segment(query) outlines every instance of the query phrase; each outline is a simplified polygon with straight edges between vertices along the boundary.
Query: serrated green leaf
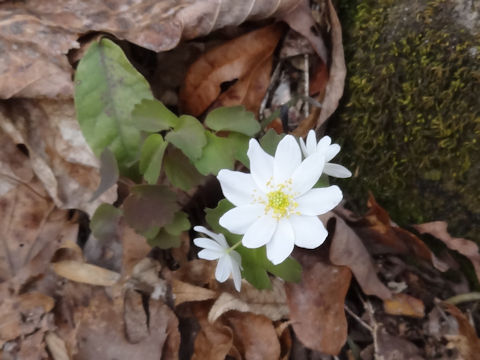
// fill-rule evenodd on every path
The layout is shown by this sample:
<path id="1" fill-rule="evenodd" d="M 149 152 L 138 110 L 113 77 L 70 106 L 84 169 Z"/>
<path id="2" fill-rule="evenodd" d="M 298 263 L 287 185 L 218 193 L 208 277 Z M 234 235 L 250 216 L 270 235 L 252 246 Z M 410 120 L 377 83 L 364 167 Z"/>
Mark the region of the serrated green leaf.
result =
<path id="1" fill-rule="evenodd" d="M 188 230 L 191 226 L 189 219 L 188 221 L 188 216 L 185 212 L 180 211 L 175 214 L 173 221 L 169 224 L 165 225 L 164 229 L 170 234 L 173 235 L 179 235 L 184 231 Z"/>
<path id="2" fill-rule="evenodd" d="M 217 175 L 221 169 L 233 169 L 235 160 L 234 157 L 234 142 L 228 138 L 219 137 L 207 131 L 206 133 L 207 139 L 207 143 L 200 158 L 193 163 L 201 174 L 205 175 L 212 174 Z"/>
<path id="3" fill-rule="evenodd" d="M 193 161 L 199 158 L 202 154 L 202 150 L 207 143 L 207 140 L 205 134 L 205 130 L 202 124 L 194 117 L 187 115 L 182 115 L 178 120 L 174 127 L 174 129 L 167 134 L 165 138 L 166 140 L 174 145 L 184 153 L 189 158 Z"/>
<path id="4" fill-rule="evenodd" d="M 173 128 L 178 121 L 178 117 L 172 112 L 162 103 L 155 99 L 144 99 L 143 101 L 135 106 L 132 112 L 132 119 L 137 129 L 148 132 L 157 132 Z"/>
<path id="5" fill-rule="evenodd" d="M 269 154 L 273 156 L 274 156 L 278 144 L 285 135 L 286 134 L 277 134 L 275 130 L 271 129 L 269 129 L 265 135 L 259 140 L 259 142 L 262 148 Z"/>
<path id="6" fill-rule="evenodd" d="M 144 142 L 142 146 L 139 165 L 139 169 L 143 176 L 146 181 L 150 184 L 155 184 L 157 181 L 160 174 L 164 153 L 166 148 L 168 144 L 163 138 L 160 134 L 150 134 Z"/>
<path id="7" fill-rule="evenodd" d="M 169 148 L 164 158 L 164 170 L 170 183 L 176 187 L 186 191 L 190 190 L 201 184 L 205 180 L 204 176 L 197 171 L 197 170 L 187 157 L 179 150 L 175 148 Z"/>
<path id="8" fill-rule="evenodd" d="M 90 229 L 92 230 L 92 234 L 99 240 L 106 240 L 116 236 L 119 221 L 122 215 L 122 211 L 110 204 L 102 203 L 96 210 L 91 219 L 90 224 Z"/>
<path id="9" fill-rule="evenodd" d="M 252 137 L 259 132 L 261 128 L 253 113 L 248 111 L 242 106 L 236 106 L 234 107 L 221 107 L 215 109 L 208 114 L 205 120 L 205 125 L 211 129 L 216 131 L 220 131 L 224 130 L 237 132 Z"/>
<path id="10" fill-rule="evenodd" d="M 166 231 L 165 229 L 161 229 L 157 235 L 154 238 L 148 239 L 148 243 L 152 246 L 155 246 L 161 249 L 166 249 L 179 247 L 181 243 L 181 241 L 180 234 L 176 235 L 171 234 Z"/>
<path id="11" fill-rule="evenodd" d="M 130 194 L 125 201 L 123 205 L 124 217 L 128 224 L 138 232 L 143 233 L 150 231 L 153 227 L 162 227 L 172 222 L 174 218 L 175 213 L 179 210 L 179 206 L 176 201 L 176 195 L 165 186 L 159 185 L 137 185 L 130 188 Z"/>
<path id="12" fill-rule="evenodd" d="M 137 159 L 139 150 L 140 132 L 132 120 L 131 113 L 135 105 L 145 99 L 152 99 L 153 97 L 148 83 L 143 77 L 130 63 L 119 46 L 105 38 L 98 42 L 94 42 L 80 61 L 75 74 L 75 106 L 78 120 L 83 133 L 89 145 L 98 157 L 107 146 L 114 153 L 121 171 Z"/>

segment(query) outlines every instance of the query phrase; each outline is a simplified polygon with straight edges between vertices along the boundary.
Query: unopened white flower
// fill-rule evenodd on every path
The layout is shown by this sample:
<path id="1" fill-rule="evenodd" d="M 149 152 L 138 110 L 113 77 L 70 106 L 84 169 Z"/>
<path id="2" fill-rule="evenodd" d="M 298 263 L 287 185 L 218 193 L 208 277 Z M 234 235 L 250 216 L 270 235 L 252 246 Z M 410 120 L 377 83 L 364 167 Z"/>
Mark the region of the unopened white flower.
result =
<path id="1" fill-rule="evenodd" d="M 274 158 L 266 153 L 254 139 L 250 140 L 247 154 L 250 161 L 251 174 L 222 169 L 217 176 L 224 195 L 235 207 L 224 214 L 219 220 L 220 224 L 231 232 L 237 234 L 243 234 L 242 243 L 246 248 L 256 248 L 266 245 L 267 258 L 274 264 L 282 263 L 293 251 L 294 245 L 310 249 L 318 247 L 326 239 L 327 231 L 317 216 L 333 209 L 342 200 L 342 191 L 336 186 L 312 189 L 322 173 L 325 160 L 324 154 L 314 153 L 303 161 L 299 145 L 293 136 L 287 135 L 279 142 Z"/>
<path id="2" fill-rule="evenodd" d="M 333 177 L 342 178 L 347 178 L 352 176 L 352 174 L 348 169 L 341 165 L 328 162 L 331 160 L 337 155 L 340 150 L 340 146 L 337 144 L 331 144 L 331 138 L 328 136 L 324 136 L 317 144 L 315 132 L 311 129 L 307 135 L 306 144 L 302 138 L 300 138 L 300 143 L 304 156 L 308 157 L 315 153 L 319 153 L 324 154 L 325 158 L 325 164 L 323 172 L 328 175 Z"/>
<path id="3" fill-rule="evenodd" d="M 194 230 L 209 236 L 211 238 L 202 237 L 194 239 L 194 244 L 199 247 L 204 248 L 198 254 L 199 257 L 206 260 L 218 260 L 218 261 L 215 273 L 215 277 L 219 282 L 223 282 L 227 280 L 231 273 L 236 290 L 240 292 L 241 286 L 241 258 L 240 254 L 231 248 L 228 244 L 223 234 L 218 234 L 210 231 L 202 226 L 195 226 Z"/>

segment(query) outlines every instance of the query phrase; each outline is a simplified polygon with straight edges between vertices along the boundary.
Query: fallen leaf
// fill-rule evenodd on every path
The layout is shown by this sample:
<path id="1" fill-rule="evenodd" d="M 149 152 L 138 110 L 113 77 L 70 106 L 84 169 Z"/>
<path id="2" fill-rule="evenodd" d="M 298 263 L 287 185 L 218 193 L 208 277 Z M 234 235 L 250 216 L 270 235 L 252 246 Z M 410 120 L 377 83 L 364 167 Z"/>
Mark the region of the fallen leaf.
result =
<path id="1" fill-rule="evenodd" d="M 197 286 L 184 282 L 172 278 L 172 292 L 174 296 L 175 307 L 185 302 L 202 301 L 213 299 L 218 296 L 217 292 L 209 289 Z"/>
<path id="2" fill-rule="evenodd" d="M 442 272 L 448 270 L 448 265 L 439 260 L 431 251 L 422 240 L 412 233 L 398 226 L 392 222 L 388 214 L 375 200 L 371 193 L 368 200 L 369 212 L 361 219 L 353 223 L 352 226 L 359 235 L 368 245 L 369 250 L 374 253 L 387 253 L 410 254 L 429 262 L 436 268 Z"/>
<path id="3" fill-rule="evenodd" d="M 424 304 L 421 300 L 407 294 L 400 293 L 398 294 L 394 294 L 391 299 L 385 299 L 383 304 L 385 312 L 391 315 L 397 315 L 421 318 L 425 317 L 425 308 Z"/>
<path id="4" fill-rule="evenodd" d="M 335 227 L 330 248 L 330 260 L 333 264 L 347 266 L 352 272 L 359 284 L 365 294 L 370 295 L 374 295 L 382 299 L 386 299 L 391 296 L 391 292 L 379 279 L 377 275 L 370 255 L 357 234 L 347 225 L 343 219 L 335 215 L 331 216 L 327 214 L 321 218 L 331 218 L 335 219 Z"/>
<path id="5" fill-rule="evenodd" d="M 278 360 L 280 357 L 281 349 L 279 340 L 271 320 L 264 316 L 248 313 L 233 312 L 228 315 L 226 321 L 232 328 L 234 336 L 234 342 L 235 346 L 245 360 L 261 359 L 268 360 Z"/>
<path id="6" fill-rule="evenodd" d="M 443 221 L 436 221 L 412 226 L 422 234 L 427 233 L 439 239 L 450 249 L 457 251 L 469 259 L 474 267 L 477 278 L 480 282 L 480 253 L 478 245 L 474 242 L 470 240 L 462 238 L 455 238 L 450 235 L 447 230 L 447 223 Z"/>
<path id="7" fill-rule="evenodd" d="M 70 360 L 70 357 L 64 341 L 54 332 L 48 332 L 45 337 L 45 342 L 49 351 L 53 358 L 53 360 Z"/>
<path id="8" fill-rule="evenodd" d="M 109 4 L 94 0 L 79 2 L 75 0 L 56 0 L 48 2 L 30 0 L 23 2 L 1 3 L 2 19 L 0 23 L 0 47 L 5 50 L 3 60 L 0 64 L 0 98 L 21 97 L 56 97 L 71 98 L 73 90 L 71 78 L 72 70 L 66 56 L 70 49 L 79 47 L 77 40 L 79 35 L 95 31 L 110 33 L 120 39 L 124 39 L 156 52 L 169 50 L 177 46 L 181 39 L 186 40 L 206 35 L 211 32 L 229 25 L 238 25 L 248 20 L 259 20 L 287 13 L 298 4 L 301 0 L 284 0 L 271 3 L 257 0 L 242 2 L 232 0 L 224 1 L 205 1 L 199 2 L 168 0 L 157 1 L 149 0 L 133 5 L 125 0 Z"/>
<path id="9" fill-rule="evenodd" d="M 466 316 L 454 305 L 446 303 L 442 303 L 442 306 L 454 317 L 458 324 L 458 334 L 449 334 L 445 336 L 449 342 L 448 348 L 454 347 L 460 352 L 462 359 L 469 360 L 473 360 L 478 359 L 478 355 L 480 352 L 480 340 L 477 335 L 475 330 L 470 323 Z"/>
<path id="10" fill-rule="evenodd" d="M 56 274 L 69 280 L 92 285 L 105 286 L 111 286 L 118 282 L 120 278 L 120 274 L 95 265 L 77 261 L 66 260 L 54 263 L 51 265 Z"/>
<path id="11" fill-rule="evenodd" d="M 213 323 L 223 314 L 231 310 L 236 310 L 242 312 L 250 312 L 256 314 L 263 315 L 275 321 L 287 317 L 289 313 L 283 281 L 277 278 L 272 280 L 272 290 L 259 290 L 248 283 L 244 282 L 240 293 L 234 292 L 224 292 L 218 297 L 208 313 L 208 320 Z"/>
<path id="12" fill-rule="evenodd" d="M 219 99 L 221 105 L 241 105 L 246 96 L 250 96 L 249 87 L 259 81 L 258 76 L 263 79 L 264 74 L 255 73 L 255 68 L 266 69 L 271 67 L 271 57 L 283 32 L 280 24 L 272 25 L 250 32 L 216 47 L 205 53 L 189 67 L 180 94 L 180 99 L 184 112 L 197 116 L 201 115 L 219 96 L 222 83 L 238 79 L 237 83 L 231 86 L 228 91 L 231 95 L 224 95 L 223 101 Z M 255 99 L 255 106 L 259 105 L 268 86 L 269 80 L 269 70 L 268 79 L 260 83 L 260 89 L 256 89 L 255 93 L 262 94 L 259 100 Z M 229 97 L 240 101 L 225 100 Z M 256 79 L 252 77 L 252 71 L 257 75 Z M 246 110 L 251 110 L 248 106 Z"/>
<path id="13" fill-rule="evenodd" d="M 80 209 L 91 215 L 102 202 L 112 203 L 116 198 L 116 186 L 111 187 L 94 201 L 90 201 L 100 182 L 99 169 L 99 162 L 88 146 L 83 137 L 76 119 L 72 101 L 33 100 L 24 99 L 0 103 L 0 126 L 11 139 L 15 145 L 22 144 L 28 148 L 28 156 L 31 168 L 43 185 L 48 194 L 53 200 L 56 206 L 63 209 Z"/>
<path id="14" fill-rule="evenodd" d="M 209 322 L 207 318 L 208 310 L 211 304 L 210 302 L 194 303 L 193 306 L 193 312 L 201 328 L 195 339 L 194 346 L 194 351 L 192 356 L 192 360 L 224 360 L 231 350 L 233 343 L 233 332 L 231 328 L 222 324 L 218 321 L 214 323 Z"/>
<path id="15" fill-rule="evenodd" d="M 424 360 L 420 355 L 420 350 L 411 342 L 398 336 L 393 336 L 387 333 L 387 332 L 381 324 L 375 327 L 374 333 L 375 357 L 376 360 Z"/>
<path id="16" fill-rule="evenodd" d="M 296 250 L 295 257 L 303 265 L 302 280 L 299 284 L 286 283 L 285 287 L 290 311 L 290 318 L 294 332 L 300 341 L 308 348 L 328 354 L 337 355 L 347 340 L 347 322 L 344 311 L 344 303 L 351 279 L 351 272 L 347 267 L 330 264 L 327 259 L 328 255 L 324 247 L 313 251 Z"/>

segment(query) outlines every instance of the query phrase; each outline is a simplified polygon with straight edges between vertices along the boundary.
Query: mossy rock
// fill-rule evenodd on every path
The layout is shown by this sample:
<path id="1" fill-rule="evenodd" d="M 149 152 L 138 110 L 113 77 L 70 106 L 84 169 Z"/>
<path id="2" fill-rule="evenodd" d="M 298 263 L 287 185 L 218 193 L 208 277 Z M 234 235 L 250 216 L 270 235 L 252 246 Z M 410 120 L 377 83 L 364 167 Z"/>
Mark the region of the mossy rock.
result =
<path id="1" fill-rule="evenodd" d="M 343 103 L 330 123 L 329 132 L 335 140 L 343 145 L 338 159 L 355 173 L 355 178 L 337 181 L 357 205 L 364 204 L 369 189 L 389 212 L 394 220 L 403 225 L 435 220 L 447 220 L 451 234 L 480 240 L 480 8 L 469 0 L 360 0 L 338 2 L 342 22 L 348 75 Z"/>

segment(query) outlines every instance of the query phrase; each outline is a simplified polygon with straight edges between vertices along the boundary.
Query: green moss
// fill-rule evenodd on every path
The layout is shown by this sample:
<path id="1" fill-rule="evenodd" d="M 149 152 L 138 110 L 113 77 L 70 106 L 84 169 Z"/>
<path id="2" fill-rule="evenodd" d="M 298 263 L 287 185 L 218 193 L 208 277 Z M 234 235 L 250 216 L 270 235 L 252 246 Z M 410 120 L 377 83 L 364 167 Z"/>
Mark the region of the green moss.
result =
<path id="1" fill-rule="evenodd" d="M 341 181 L 341 185 L 359 204 L 365 201 L 367 190 L 371 190 L 396 221 L 404 224 L 435 220 L 447 220 L 455 235 L 480 239 L 480 124 L 480 34 L 464 26 L 456 16 L 456 6 L 459 0 L 360 0 L 340 3 L 340 14 L 343 26 L 348 74 L 344 102 L 331 126 L 330 132 L 343 146 L 340 161 L 358 175 L 352 180 Z"/>

